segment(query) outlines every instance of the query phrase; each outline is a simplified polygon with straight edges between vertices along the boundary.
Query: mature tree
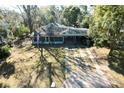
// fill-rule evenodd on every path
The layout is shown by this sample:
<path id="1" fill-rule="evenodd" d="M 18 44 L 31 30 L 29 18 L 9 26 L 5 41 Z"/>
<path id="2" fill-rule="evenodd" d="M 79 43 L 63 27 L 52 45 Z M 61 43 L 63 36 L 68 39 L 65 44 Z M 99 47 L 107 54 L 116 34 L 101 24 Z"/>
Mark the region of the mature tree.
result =
<path id="1" fill-rule="evenodd" d="M 36 5 L 25 5 L 21 6 L 18 6 L 18 7 L 20 10 L 22 14 L 22 16 L 24 20 L 25 26 L 28 26 L 30 30 L 30 32 L 33 32 L 34 31 L 34 27 L 37 15 L 37 9 L 38 9 Z M 22 11 L 22 9 L 23 9 L 23 10 Z"/>
<path id="2" fill-rule="evenodd" d="M 80 26 L 81 27 L 85 28 L 89 28 L 89 25 L 91 16 L 88 10 L 88 7 L 84 5 L 80 5 L 79 7 L 80 9 L 80 15 L 78 17 L 78 23 Z"/>
<path id="3" fill-rule="evenodd" d="M 65 9 L 63 13 L 64 21 L 64 23 L 65 25 L 77 27 L 77 23 L 78 17 L 80 13 L 80 8 L 75 6 L 70 6 L 66 8 Z"/>
<path id="4" fill-rule="evenodd" d="M 63 8 L 63 6 L 59 6 L 51 5 L 52 6 L 39 7 L 38 12 L 38 17 L 37 15 L 38 19 L 37 22 L 40 26 L 43 25 L 47 25 L 49 23 L 56 23 L 54 22 L 59 23 L 61 24 L 62 14 L 64 6 Z"/>
<path id="5" fill-rule="evenodd" d="M 53 23 L 57 21 L 56 11 L 56 7 L 54 5 L 49 7 L 48 8 L 47 13 L 47 17 L 48 23 Z"/>
<path id="6" fill-rule="evenodd" d="M 62 13 L 62 8 L 59 8 L 59 6 L 51 5 L 52 6 L 47 6 L 46 8 L 46 12 L 44 14 L 46 17 L 47 22 L 49 23 L 53 22 L 51 23 L 58 22 L 56 23 L 61 23 L 61 21 L 60 17 Z"/>
<path id="7" fill-rule="evenodd" d="M 93 16 L 92 24 L 90 26 L 90 34 L 94 41 L 96 45 L 101 46 L 105 46 L 107 45 L 110 49 L 110 54 L 109 52 L 110 56 L 112 52 L 115 48 L 116 50 L 119 42 L 120 37 L 119 39 L 121 32 L 120 34 L 120 30 L 122 26 L 124 23 L 124 6 L 96 6 L 94 11 Z"/>
<path id="8" fill-rule="evenodd" d="M 13 38 L 14 39 L 13 35 L 13 31 L 12 28 L 14 28 L 14 27 L 17 23 L 17 16 L 16 18 L 17 14 L 16 12 L 5 9 L 3 10 L 1 10 L 2 19 L 0 21 L 0 36 L 2 39 L 3 40 L 7 42 L 5 43 L 9 43 L 12 42 Z"/>
<path id="9" fill-rule="evenodd" d="M 8 39 L 9 41 L 9 35 L 7 34 L 10 34 L 10 31 L 8 31 L 8 25 L 5 21 L 2 13 L 3 12 L 1 9 L 0 14 L 0 18 L 1 16 L 0 21 L 0 61 L 7 58 L 10 54 L 9 49 L 7 46 L 4 45 L 8 43 L 6 42 L 4 41 Z"/>
<path id="10" fill-rule="evenodd" d="M 84 15 L 87 14 L 88 14 L 88 7 L 85 5 L 79 5 L 79 7 L 81 11 Z"/>

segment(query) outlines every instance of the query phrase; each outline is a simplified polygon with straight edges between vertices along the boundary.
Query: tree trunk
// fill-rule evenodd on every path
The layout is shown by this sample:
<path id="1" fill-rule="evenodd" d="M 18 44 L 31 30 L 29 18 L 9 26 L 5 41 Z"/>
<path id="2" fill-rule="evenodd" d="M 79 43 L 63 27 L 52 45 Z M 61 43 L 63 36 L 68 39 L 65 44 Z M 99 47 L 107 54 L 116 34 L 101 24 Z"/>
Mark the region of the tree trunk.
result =
<path id="1" fill-rule="evenodd" d="M 109 54 L 109 56 L 112 56 L 112 53 L 114 49 L 112 48 L 111 47 Z"/>
<path id="2" fill-rule="evenodd" d="M 30 31 L 31 34 L 33 31 L 33 25 L 31 17 L 29 17 L 28 20 L 28 24 Z"/>
<path id="3" fill-rule="evenodd" d="M 44 61 L 43 52 L 43 48 L 41 48 L 39 49 L 41 54 L 40 59 L 41 63 L 42 62 Z"/>
<path id="4" fill-rule="evenodd" d="M 27 24 L 30 30 L 30 33 L 34 32 L 33 31 L 33 21 L 31 17 L 31 6 L 29 5 L 25 6 L 24 4 L 23 7 L 24 12 L 25 11 L 27 18 Z"/>

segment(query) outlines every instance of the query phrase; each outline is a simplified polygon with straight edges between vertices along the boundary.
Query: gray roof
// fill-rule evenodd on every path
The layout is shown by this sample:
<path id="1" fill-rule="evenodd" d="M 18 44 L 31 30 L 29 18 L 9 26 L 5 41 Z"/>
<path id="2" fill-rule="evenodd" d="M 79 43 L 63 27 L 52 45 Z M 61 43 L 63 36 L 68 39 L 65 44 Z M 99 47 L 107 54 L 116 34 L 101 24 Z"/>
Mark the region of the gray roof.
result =
<path id="1" fill-rule="evenodd" d="M 88 35 L 88 29 L 84 28 L 78 28 L 70 27 L 62 25 L 55 23 L 49 23 L 49 24 L 45 26 L 41 26 L 41 27 L 35 30 L 39 33 L 41 34 L 39 35 L 41 35 L 45 36 L 43 35 L 48 36 L 68 36 L 71 35 L 69 36 L 73 35 L 71 36 L 76 35 L 84 36 L 82 35 Z"/>

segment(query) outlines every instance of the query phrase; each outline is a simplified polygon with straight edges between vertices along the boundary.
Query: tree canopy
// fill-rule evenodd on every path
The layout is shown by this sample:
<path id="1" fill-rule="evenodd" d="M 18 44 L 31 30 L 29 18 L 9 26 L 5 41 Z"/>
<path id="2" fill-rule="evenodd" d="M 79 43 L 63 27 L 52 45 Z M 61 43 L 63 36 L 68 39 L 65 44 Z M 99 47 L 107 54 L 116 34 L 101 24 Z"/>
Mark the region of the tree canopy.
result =
<path id="1" fill-rule="evenodd" d="M 77 22 L 76 24 L 78 17 L 78 16 L 80 13 L 80 8 L 75 6 L 70 6 L 66 8 L 63 13 L 63 17 L 66 19 L 64 19 L 67 25 L 72 26 L 76 26 Z"/>
<path id="2" fill-rule="evenodd" d="M 114 6 L 96 6 L 92 17 L 92 23 L 90 25 L 90 34 L 94 41 L 96 45 L 101 46 L 106 46 L 110 48 L 111 50 L 116 49 L 119 42 L 121 32 L 120 34 L 120 30 L 122 26 L 124 23 L 124 6 L 116 6 L 112 5 Z"/>

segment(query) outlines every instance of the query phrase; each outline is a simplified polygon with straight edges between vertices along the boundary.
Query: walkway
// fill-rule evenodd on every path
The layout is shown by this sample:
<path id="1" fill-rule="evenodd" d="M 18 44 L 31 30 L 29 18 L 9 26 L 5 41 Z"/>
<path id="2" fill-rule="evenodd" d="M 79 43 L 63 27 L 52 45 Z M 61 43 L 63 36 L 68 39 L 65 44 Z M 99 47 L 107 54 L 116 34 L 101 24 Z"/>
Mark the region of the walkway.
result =
<path id="1" fill-rule="evenodd" d="M 64 82 L 62 87 L 71 88 L 107 88 L 111 87 L 111 85 L 100 69 L 100 68 L 91 52 L 89 49 L 80 49 L 79 53 L 76 49 L 72 50 L 67 48 L 65 49 L 66 51 L 66 59 L 65 57 L 66 65 L 66 80 Z M 89 57 L 95 66 L 95 68 L 92 68 L 88 62 L 88 57 Z M 71 58 L 70 52 L 73 52 L 74 54 L 74 59 Z M 75 64 L 76 67 L 75 70 L 73 69 L 72 64 Z"/>

